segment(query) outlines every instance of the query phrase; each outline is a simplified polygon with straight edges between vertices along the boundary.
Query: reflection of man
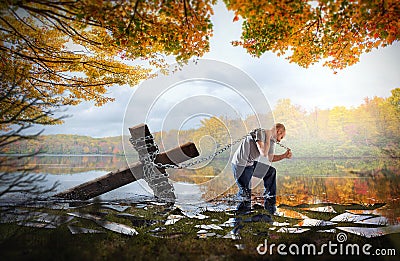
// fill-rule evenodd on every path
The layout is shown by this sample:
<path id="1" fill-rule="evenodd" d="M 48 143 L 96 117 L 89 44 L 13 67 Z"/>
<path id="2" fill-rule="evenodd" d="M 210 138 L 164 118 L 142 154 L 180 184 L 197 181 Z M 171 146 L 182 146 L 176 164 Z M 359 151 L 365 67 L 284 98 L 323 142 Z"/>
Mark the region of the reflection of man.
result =
<path id="1" fill-rule="evenodd" d="M 258 129 L 251 132 L 242 142 L 234 154 L 232 161 L 232 168 L 235 179 L 239 189 L 238 196 L 245 201 L 251 201 L 251 193 L 250 182 L 253 174 L 258 177 L 263 178 L 265 191 L 264 192 L 264 208 L 268 210 L 271 214 L 274 214 L 276 207 L 276 169 L 268 164 L 264 164 L 258 161 L 261 156 L 266 157 L 269 162 L 275 162 L 287 158 L 291 158 L 292 154 L 289 148 L 284 154 L 278 155 L 274 155 L 274 150 L 275 142 L 280 142 L 284 137 L 286 133 L 285 127 L 283 124 L 277 123 L 270 130 Z"/>

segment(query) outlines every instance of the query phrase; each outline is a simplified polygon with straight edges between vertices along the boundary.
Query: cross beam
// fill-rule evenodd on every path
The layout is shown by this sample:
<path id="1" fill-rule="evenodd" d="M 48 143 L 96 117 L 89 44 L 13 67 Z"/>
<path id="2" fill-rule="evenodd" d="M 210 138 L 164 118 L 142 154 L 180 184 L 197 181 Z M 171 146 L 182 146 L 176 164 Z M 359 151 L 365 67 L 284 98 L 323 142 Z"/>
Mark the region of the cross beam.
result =
<path id="1" fill-rule="evenodd" d="M 112 172 L 91 181 L 82 184 L 57 194 L 54 196 L 56 197 L 79 200 L 87 200 L 138 180 L 139 179 L 144 178 L 143 166 L 144 168 L 143 162 L 137 162 L 132 164 L 130 168 L 126 168 Z M 177 165 L 176 164 L 181 163 L 195 157 L 199 156 L 199 153 L 194 143 L 189 142 L 178 147 L 157 155 L 154 161 L 156 163 Z M 130 132 L 133 139 L 143 138 L 148 137 L 142 141 L 149 145 L 147 147 L 147 151 L 151 153 L 155 151 L 156 147 L 148 128 L 147 125 L 141 124 L 128 129 Z M 156 168 L 158 172 L 165 173 L 165 168 Z M 156 196 L 157 191 L 154 191 Z"/>

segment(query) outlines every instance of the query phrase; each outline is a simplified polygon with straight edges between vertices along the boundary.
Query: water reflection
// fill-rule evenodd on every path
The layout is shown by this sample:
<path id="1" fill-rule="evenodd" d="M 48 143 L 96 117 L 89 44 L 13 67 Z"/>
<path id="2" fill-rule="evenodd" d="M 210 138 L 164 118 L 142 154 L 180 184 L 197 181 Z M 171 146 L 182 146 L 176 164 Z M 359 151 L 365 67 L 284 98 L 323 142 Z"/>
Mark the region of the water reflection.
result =
<path id="1" fill-rule="evenodd" d="M 311 204 L 326 203 L 338 203 L 342 204 L 353 203 L 373 204 L 379 202 L 389 203 L 381 211 L 386 212 L 385 216 L 392 215 L 391 219 L 399 217 L 400 174 L 399 159 L 366 158 L 368 159 L 295 159 L 274 165 L 278 172 L 277 185 L 278 191 L 277 204 L 284 204 L 293 206 L 305 203 Z M 175 188 L 181 203 L 193 203 L 226 197 L 236 194 L 237 190 L 230 168 L 226 167 L 228 159 L 213 160 L 209 165 L 196 169 L 188 169 L 168 170 L 170 177 L 175 183 Z M 23 159 L 27 165 L 37 167 L 33 172 L 49 174 L 50 181 L 61 180 L 61 190 L 87 181 L 93 178 L 126 166 L 126 158 L 119 156 L 96 156 L 38 156 L 27 159 Z M 142 193 L 146 189 L 139 189 L 147 186 L 143 181 L 139 184 L 125 186 L 111 193 L 113 199 L 117 198 L 122 199 Z M 253 201 L 263 203 L 261 197 L 263 190 L 261 179 L 253 178 Z M 63 184 L 64 179 L 69 184 Z"/>
<path id="2" fill-rule="evenodd" d="M 125 157 L 112 155 L 111 156 L 103 155 L 41 155 L 43 156 L 26 157 L 19 160 L 22 165 L 28 168 L 34 168 L 31 172 L 37 173 L 41 173 L 57 175 L 66 174 L 73 174 L 86 172 L 96 170 L 113 171 L 127 166 Z M 2 168 L 0 165 L 0 171 L 4 171 Z M 0 157 L 1 159 L 6 157 Z"/>
<path id="3" fill-rule="evenodd" d="M 374 161 L 368 159 L 364 161 L 359 159 L 355 159 L 345 161 L 341 160 L 333 166 L 332 160 L 315 160 L 293 161 L 288 164 L 284 168 L 280 169 L 283 165 L 277 167 L 278 171 L 277 188 L 278 186 L 278 204 L 299 205 L 297 204 L 308 203 L 317 204 L 322 202 L 345 203 L 369 203 L 398 201 L 400 193 L 400 174 L 398 160 L 383 159 L 377 159 Z M 220 170 L 217 162 L 216 166 L 210 165 L 197 170 L 174 170 L 171 175 L 172 179 L 178 181 L 198 184 L 203 193 L 202 197 L 206 200 L 212 199 L 216 196 L 231 195 L 236 193 L 237 188 L 233 186 L 234 182 L 231 171 L 228 169 Z M 261 179 L 253 178 L 253 196 L 262 196 L 262 188 Z M 216 191 L 224 191 L 223 195 L 216 195 Z"/>

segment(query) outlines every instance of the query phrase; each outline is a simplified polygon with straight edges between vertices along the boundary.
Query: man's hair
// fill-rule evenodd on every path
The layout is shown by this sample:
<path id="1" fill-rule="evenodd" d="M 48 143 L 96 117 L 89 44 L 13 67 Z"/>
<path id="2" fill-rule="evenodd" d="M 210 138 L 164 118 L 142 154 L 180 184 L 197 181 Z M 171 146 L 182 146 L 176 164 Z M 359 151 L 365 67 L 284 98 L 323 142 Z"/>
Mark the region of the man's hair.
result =
<path id="1" fill-rule="evenodd" d="M 281 130 L 286 131 L 285 126 L 281 123 L 276 123 L 274 126 L 276 130 Z"/>

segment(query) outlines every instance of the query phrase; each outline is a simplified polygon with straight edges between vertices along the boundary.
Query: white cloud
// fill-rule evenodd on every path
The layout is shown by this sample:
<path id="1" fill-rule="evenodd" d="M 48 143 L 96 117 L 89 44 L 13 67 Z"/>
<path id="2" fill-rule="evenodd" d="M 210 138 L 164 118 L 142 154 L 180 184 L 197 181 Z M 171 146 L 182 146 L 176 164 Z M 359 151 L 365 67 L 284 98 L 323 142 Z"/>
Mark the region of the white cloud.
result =
<path id="1" fill-rule="evenodd" d="M 228 12 L 223 3 L 220 3 L 215 10 L 214 24 L 214 36 L 211 42 L 211 52 L 205 57 L 223 60 L 242 69 L 257 81 L 264 91 L 271 103 L 275 104 L 278 99 L 289 98 L 296 104 L 300 105 L 307 109 L 311 109 L 315 107 L 324 108 L 331 108 L 338 105 L 351 106 L 356 106 L 362 103 L 365 97 L 380 96 L 386 97 L 390 95 L 390 90 L 400 86 L 399 66 L 400 62 L 400 45 L 397 41 L 391 46 L 364 54 L 360 57 L 360 62 L 341 71 L 336 75 L 328 68 L 317 65 L 304 69 L 270 52 L 266 53 L 261 58 L 255 58 L 246 53 L 242 47 L 231 47 L 230 41 L 240 39 L 241 22 L 232 22 L 234 12 Z"/>
<path id="2" fill-rule="evenodd" d="M 330 108 L 341 105 L 348 106 L 356 106 L 362 103 L 365 97 L 380 96 L 386 97 L 390 95 L 390 90 L 400 86 L 400 76 L 399 72 L 400 58 L 400 45 L 397 41 L 391 46 L 368 53 L 361 56 L 360 62 L 335 74 L 329 69 L 318 65 L 305 69 L 290 63 L 285 59 L 272 53 L 266 53 L 260 58 L 251 57 L 242 47 L 233 47 L 229 42 L 240 39 L 241 29 L 241 21 L 233 22 L 234 13 L 226 10 L 224 4 L 220 2 L 215 9 L 215 15 L 212 19 L 214 24 L 214 36 L 211 40 L 211 51 L 203 57 L 222 61 L 241 69 L 258 83 L 271 105 L 275 104 L 278 99 L 290 98 L 294 104 L 298 104 L 309 110 L 316 107 L 323 108 Z M 100 107 L 95 107 L 89 101 L 68 109 L 67 114 L 72 114 L 71 118 L 66 119 L 64 125 L 47 127 L 45 134 L 62 133 L 89 135 L 97 137 L 121 135 L 123 127 L 123 120 L 125 109 L 128 105 L 130 97 L 138 87 L 132 88 L 124 86 L 110 89 L 110 96 L 115 97 L 116 101 Z M 155 125 L 161 124 L 163 117 L 173 105 L 183 103 L 170 112 L 176 113 L 176 117 L 183 114 L 184 110 L 181 106 L 189 103 L 193 106 L 199 106 L 208 107 L 212 113 L 224 113 L 219 103 L 232 104 L 236 96 L 222 87 L 202 82 L 184 88 L 180 87 L 160 98 L 160 102 L 154 112 L 150 115 Z M 138 124 L 143 115 L 147 113 L 146 104 L 154 95 L 153 91 L 157 92 L 156 87 L 140 92 L 140 98 L 136 97 L 134 101 L 134 110 L 128 111 L 128 125 Z M 229 81 L 235 82 L 234 74 L 214 68 L 209 68 L 208 75 L 212 78 L 216 75 Z M 203 94 L 209 94 L 209 98 L 195 100 L 188 97 Z M 196 70 L 187 66 L 186 70 Z M 247 86 L 242 86 L 245 92 Z"/>

